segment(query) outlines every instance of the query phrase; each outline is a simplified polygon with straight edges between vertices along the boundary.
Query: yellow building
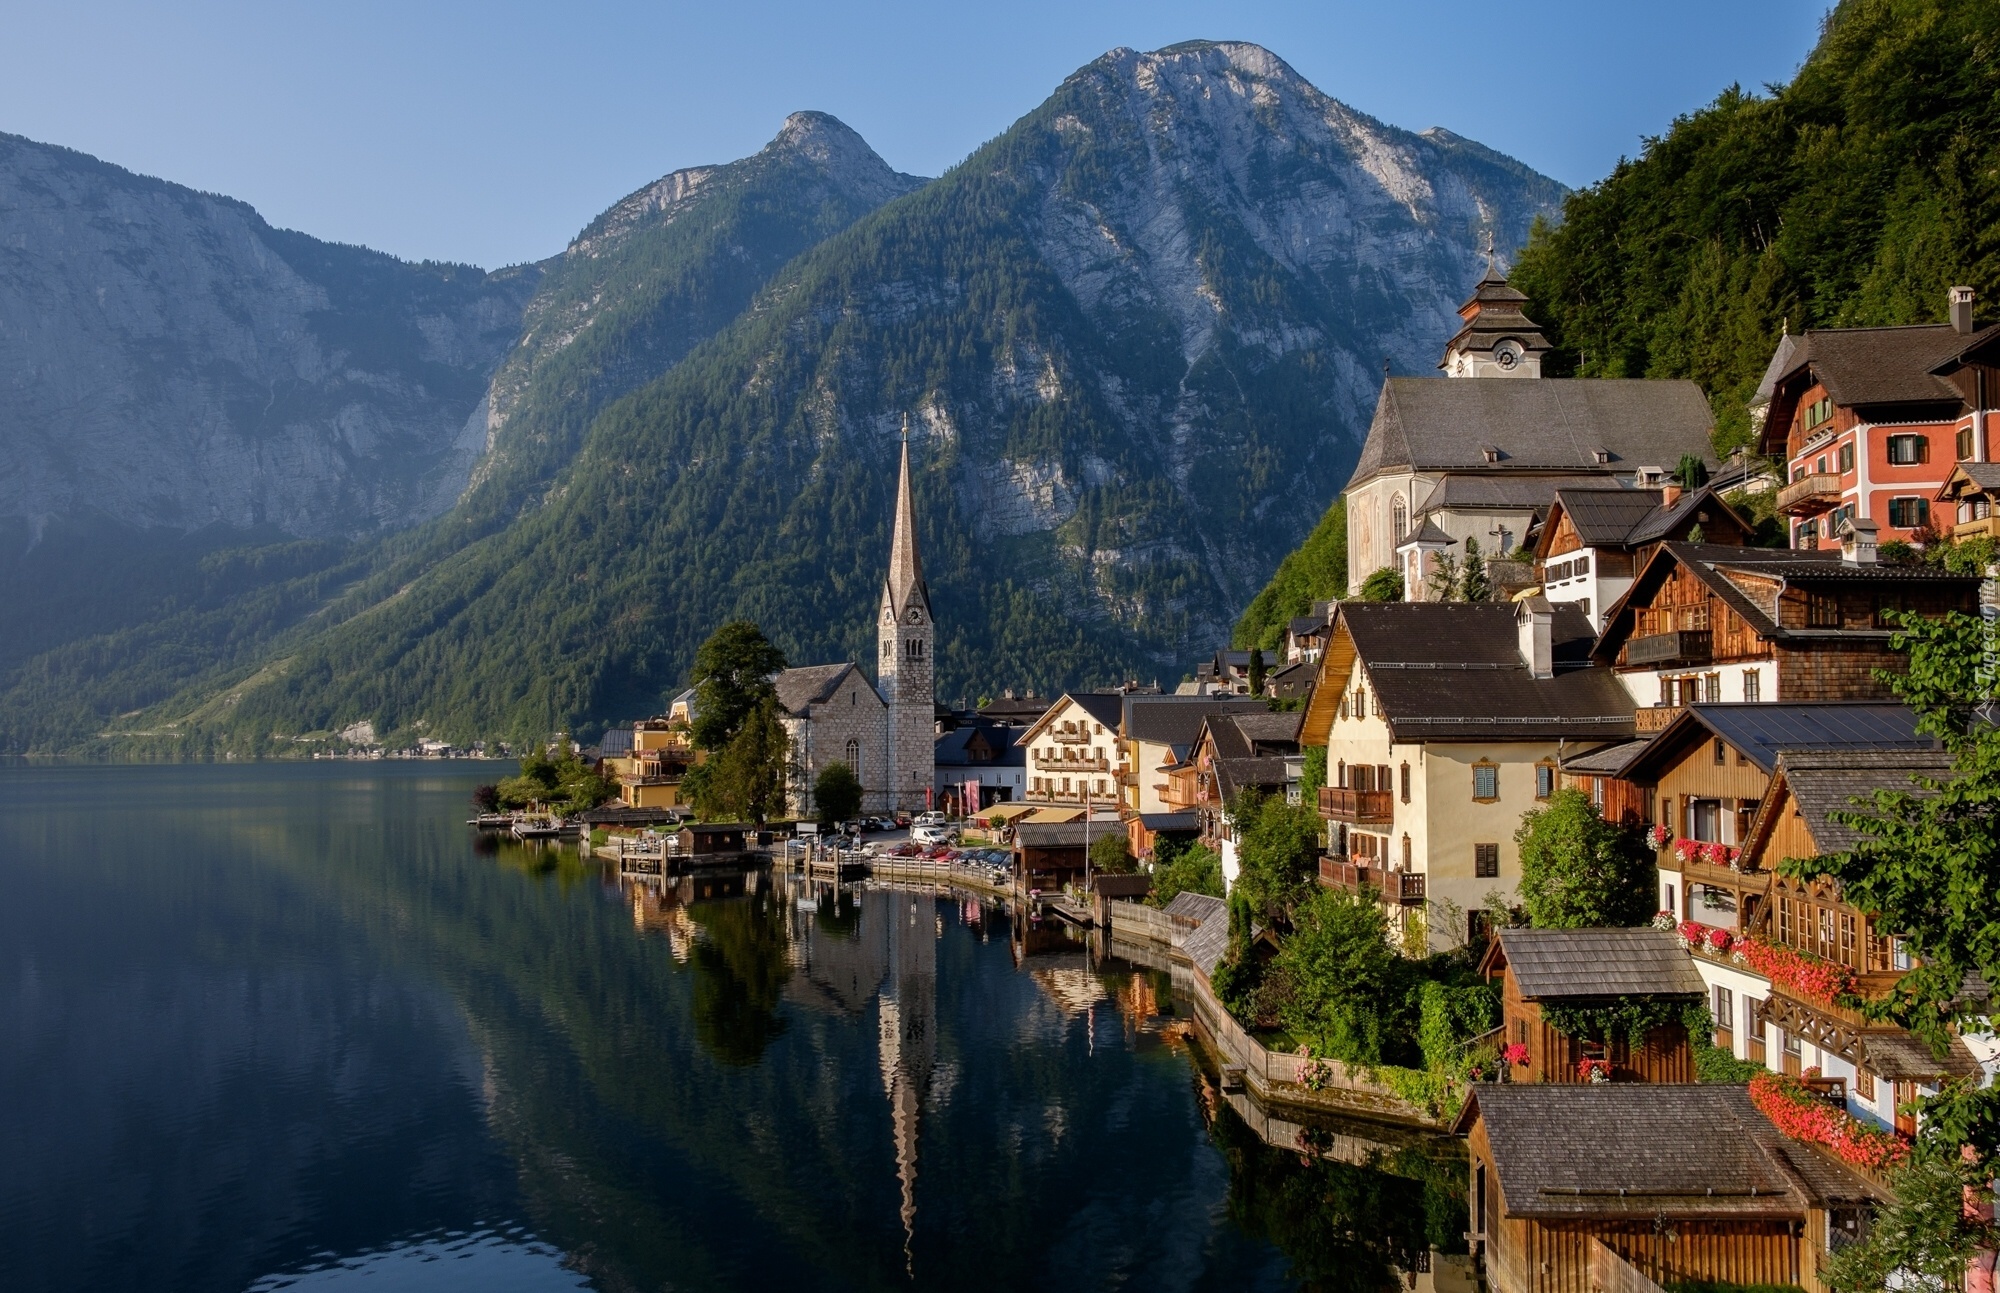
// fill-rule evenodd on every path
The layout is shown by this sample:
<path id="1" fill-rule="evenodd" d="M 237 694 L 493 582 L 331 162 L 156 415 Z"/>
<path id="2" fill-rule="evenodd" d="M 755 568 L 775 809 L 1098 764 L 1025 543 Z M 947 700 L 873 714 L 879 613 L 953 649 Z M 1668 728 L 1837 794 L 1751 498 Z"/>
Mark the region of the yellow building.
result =
<path id="1" fill-rule="evenodd" d="M 619 782 L 621 804 L 627 807 L 655 809 L 684 807 L 685 803 L 680 796 L 680 786 L 687 770 L 702 761 L 704 752 L 693 750 L 685 722 L 670 718 L 652 718 L 634 723 L 632 749 L 629 755 L 604 759 L 605 774 Z"/>

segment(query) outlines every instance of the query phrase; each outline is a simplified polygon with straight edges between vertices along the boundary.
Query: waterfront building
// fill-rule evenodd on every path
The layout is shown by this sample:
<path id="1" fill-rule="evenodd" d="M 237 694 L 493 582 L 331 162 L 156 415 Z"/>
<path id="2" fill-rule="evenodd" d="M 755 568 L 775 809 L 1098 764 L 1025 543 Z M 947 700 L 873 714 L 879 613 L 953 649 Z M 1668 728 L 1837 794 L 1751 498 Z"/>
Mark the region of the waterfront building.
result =
<path id="1" fill-rule="evenodd" d="M 1579 609 L 1532 598 L 1517 604 L 1341 603 L 1300 732 L 1301 745 L 1327 748 L 1327 783 L 1318 796 L 1331 841 L 1321 864 L 1321 883 L 1379 894 L 1408 938 L 1420 931 L 1433 949 L 1455 945 L 1476 932 L 1470 925 L 1494 891 L 1511 898 L 1520 874 L 1516 833 L 1522 814 L 1547 801 L 1557 786 L 1557 759 L 1567 746 L 1593 748 L 1631 739 L 1634 705 L 1608 669 L 1590 667 L 1591 627 Z"/>
<path id="2" fill-rule="evenodd" d="M 1378 569 L 1393 568 L 1403 573 L 1406 599 L 1421 600 L 1442 553 L 1463 558 L 1465 541 L 1473 538 L 1487 559 L 1511 556 L 1563 486 L 1658 486 L 1685 455 L 1714 466 L 1711 411 L 1699 386 L 1684 380 L 1542 378 L 1540 361 L 1549 344 L 1520 308 L 1527 299 L 1491 269 L 1459 311 L 1464 323 L 1439 362 L 1447 378 L 1386 377 L 1355 470 L 1343 492 L 1347 502 L 1349 597 Z"/>
<path id="3" fill-rule="evenodd" d="M 1857 1238 L 1888 1191 L 1816 1147 L 1790 1140 L 1754 1105 L 1743 1086 L 1609 1083 L 1584 1086 L 1475 1084 L 1455 1126 L 1469 1143 L 1469 1236 L 1493 1293 L 1585 1293 L 1593 1289 L 1642 1289 L 1696 1284 L 1713 1287 L 1792 1287 L 1826 1293 L 1819 1273 L 1831 1246 Z"/>
<path id="4" fill-rule="evenodd" d="M 934 741 L 934 773 L 936 780 L 936 802 L 957 815 L 970 816 L 996 804 L 1023 801 L 1026 796 L 1026 748 L 1017 742 L 1023 728 L 976 721 L 939 734 Z"/>
<path id="5" fill-rule="evenodd" d="M 1837 541 L 1843 522 L 1872 521 L 1883 540 L 1921 540 L 1944 526 L 1933 521 L 1931 506 L 1956 462 L 1992 463 L 1994 459 L 1989 407 L 1996 394 L 1995 371 L 2000 364 L 2000 327 L 1974 328 L 1972 288 L 1952 287 L 1948 299 L 1948 324 L 1813 330 L 1781 341 L 1765 374 L 1768 403 L 1760 432 L 1762 453 L 1787 465 L 1787 482 L 1777 494 L 1777 510 L 1788 517 L 1793 547 L 1811 549 Z"/>
<path id="6" fill-rule="evenodd" d="M 1264 700 L 1246 696 L 1129 694 L 1122 699 L 1118 732 L 1122 771 L 1119 776 L 1119 806 L 1123 817 L 1190 810 L 1190 802 L 1172 797 L 1168 769 L 1184 762 L 1193 748 L 1204 720 L 1219 713 L 1270 713 Z"/>
<path id="7" fill-rule="evenodd" d="M 935 795 L 934 622 L 918 548 L 907 436 L 903 441 L 890 556 L 877 617 L 878 649 L 876 679 L 873 684 L 854 662 L 787 669 L 774 678 L 780 706 L 780 719 L 789 740 L 786 779 L 788 811 L 798 817 L 813 813 L 812 787 L 820 773 L 835 762 L 846 763 L 863 786 L 863 810 L 874 812 L 915 812 L 928 808 Z"/>
<path id="8" fill-rule="evenodd" d="M 1119 692 L 1071 692 L 1054 702 L 1016 741 L 1027 753 L 1027 803 L 1112 811 L 1118 809 L 1118 781 L 1124 770 L 1118 729 L 1125 697 Z"/>
<path id="9" fill-rule="evenodd" d="M 1525 1050 L 1508 1071 L 1510 1081 L 1532 1083 L 1585 1083 L 1595 1081 L 1694 1082 L 1693 1049 L 1684 1023 L 1672 1020 L 1652 1027 L 1638 1046 L 1621 1034 L 1595 1040 L 1567 1036 L 1550 1023 L 1546 1010 L 1613 1007 L 1630 998 L 1678 999 L 1690 1006 L 1702 1003 L 1707 988 L 1674 933 L 1650 928 L 1594 928 L 1590 929 L 1501 929 L 1487 945 L 1480 968 L 1482 976 L 1501 985 L 1503 1042 Z"/>

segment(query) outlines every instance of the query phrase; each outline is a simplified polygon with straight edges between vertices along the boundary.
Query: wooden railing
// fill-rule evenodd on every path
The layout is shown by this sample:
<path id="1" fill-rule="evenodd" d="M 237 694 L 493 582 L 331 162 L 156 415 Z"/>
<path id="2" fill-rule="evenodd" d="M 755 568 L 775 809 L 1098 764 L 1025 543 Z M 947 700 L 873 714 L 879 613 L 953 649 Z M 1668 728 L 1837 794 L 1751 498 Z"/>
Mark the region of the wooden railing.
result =
<path id="1" fill-rule="evenodd" d="M 1355 860 L 1341 855 L 1322 855 L 1319 861 L 1319 880 L 1322 885 L 1354 892 L 1379 883 L 1380 870 L 1365 860 Z"/>
<path id="2" fill-rule="evenodd" d="M 1626 647 L 1626 664 L 1631 665 L 1683 662 L 1706 662 L 1713 655 L 1713 636 L 1707 629 L 1685 629 L 1651 634 L 1630 639 Z"/>
<path id="3" fill-rule="evenodd" d="M 1051 758 L 1040 752 L 1036 752 L 1033 757 L 1033 765 L 1037 770 L 1063 772 L 1104 772 L 1110 770 L 1110 764 L 1106 757 L 1100 753 L 1093 758 L 1067 759 L 1061 758 Z"/>
<path id="4" fill-rule="evenodd" d="M 1779 489 L 1776 507 L 1779 512 L 1790 514 L 1803 514 L 1824 511 L 1838 504 L 1841 496 L 1841 476 L 1833 473 L 1809 473 Z"/>
<path id="5" fill-rule="evenodd" d="M 1335 787 L 1322 787 L 1319 792 L 1319 810 L 1321 816 L 1330 820 L 1353 824 L 1386 824 L 1393 820 L 1393 792 L 1385 790 L 1358 790 Z"/>
<path id="6" fill-rule="evenodd" d="M 1654 705 L 1640 707 L 1635 713 L 1635 732 L 1640 734 L 1657 732 L 1663 730 L 1683 711 L 1681 706 Z"/>

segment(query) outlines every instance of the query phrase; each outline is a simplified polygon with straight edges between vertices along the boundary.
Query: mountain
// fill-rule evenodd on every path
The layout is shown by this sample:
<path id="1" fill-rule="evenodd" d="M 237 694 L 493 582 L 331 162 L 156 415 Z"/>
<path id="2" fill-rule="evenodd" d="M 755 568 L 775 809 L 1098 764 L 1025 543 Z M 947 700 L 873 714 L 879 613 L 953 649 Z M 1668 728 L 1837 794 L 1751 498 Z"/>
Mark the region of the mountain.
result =
<path id="1" fill-rule="evenodd" d="M 1949 286 L 1973 284 L 1988 320 L 2000 298 L 2000 242 L 1992 216 L 2000 196 L 2000 9 L 1938 0 L 1843 0 L 1830 12 L 1819 41 L 1791 81 L 1755 95 L 1733 86 L 1707 107 L 1683 118 L 1601 182 L 1568 198 L 1563 220 L 1535 235 L 1510 278 L 1533 298 L 1533 314 L 1559 348 L 1544 368 L 1589 376 L 1692 377 L 1709 391 L 1723 448 L 1750 440 L 1749 403 L 1784 329 L 1944 321 Z"/>
<path id="2" fill-rule="evenodd" d="M 656 707 L 710 627 L 735 615 L 758 619 L 794 660 L 870 658 L 898 432 L 907 416 L 914 439 L 926 567 L 938 611 L 941 693 L 1180 673 L 1179 661 L 1214 645 L 1284 553 L 1312 526 L 1352 466 L 1383 365 L 1428 371 L 1457 322 L 1452 309 L 1481 271 L 1481 244 L 1517 245 L 1565 191 L 1517 163 L 1446 131 L 1399 131 L 1340 105 L 1256 45 L 1198 42 L 1148 54 L 1117 49 L 1071 76 L 1045 103 L 949 172 L 804 252 L 766 285 L 737 320 L 660 379 L 601 409 L 550 487 L 522 495 L 515 517 L 327 630 L 288 644 L 250 683 L 200 690 L 141 720 L 148 731 L 205 732 L 245 749 L 370 719 L 380 732 L 424 730 L 462 737 L 588 726 Z"/>
<path id="3" fill-rule="evenodd" d="M 488 276 L 464 267 L 418 266 L 268 228 L 247 206 L 139 177 L 62 149 L 12 140 L 0 152 L 0 244 L 26 251 L 0 263 L 0 355 L 12 344 L 48 351 L 15 370 L 40 377 L 0 399 L 39 400 L 46 414 L 0 417 L 11 444 L 21 426 L 20 477 L 0 476 L 0 496 L 18 512 L 12 537 L 0 512 L 0 595 L 41 612 L 0 641 L 0 750 L 67 748 L 97 732 L 105 720 L 253 662 L 302 623 L 339 623 L 505 523 L 562 467 L 598 408 L 669 369 L 688 349 L 735 318 L 773 273 L 811 244 L 923 181 L 891 171 L 850 129 L 824 114 L 797 113 L 759 154 L 730 164 L 677 171 L 619 202 L 543 265 Z M 456 333 L 422 306 L 453 291 L 494 316 L 464 371 L 422 370 L 423 387 L 397 386 L 400 371 Z M 375 427 L 394 398 L 411 404 L 411 390 L 429 397 L 440 432 L 427 468 L 413 436 L 356 438 L 336 454 L 321 451 L 337 429 Z M 297 405 L 289 415 L 232 402 L 249 381 L 230 366 L 240 357 L 274 366 L 279 349 L 319 384 L 272 375 L 267 384 Z M 63 404 L 46 390 L 92 385 L 86 370 L 110 373 L 129 399 Z M 34 315 L 94 341 L 56 345 L 6 321 Z M 92 281 L 114 284 L 119 313 L 93 305 Z M 327 338 L 369 338 L 362 350 L 327 349 Z M 334 410 L 318 421 L 298 412 L 311 398 Z M 187 426 L 211 426 L 207 440 L 190 447 Z M 260 417 L 239 426 L 222 417 L 246 409 Z M 416 341 L 397 352 L 398 326 Z"/>

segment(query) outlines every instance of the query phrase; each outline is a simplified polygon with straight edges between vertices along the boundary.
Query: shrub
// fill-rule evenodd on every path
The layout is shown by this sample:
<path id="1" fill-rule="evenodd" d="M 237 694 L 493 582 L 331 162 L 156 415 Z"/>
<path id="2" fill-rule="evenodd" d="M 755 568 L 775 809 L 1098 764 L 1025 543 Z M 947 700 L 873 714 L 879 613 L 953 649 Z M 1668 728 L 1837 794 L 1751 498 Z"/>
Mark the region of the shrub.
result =
<path id="1" fill-rule="evenodd" d="M 1582 791 L 1570 787 L 1556 791 L 1545 807 L 1527 812 L 1515 837 L 1520 850 L 1522 873 L 1520 893 L 1531 924 L 1539 928 L 1574 928 L 1645 925 L 1655 912 L 1654 864 L 1642 840 L 1629 830 L 1605 820 Z"/>

